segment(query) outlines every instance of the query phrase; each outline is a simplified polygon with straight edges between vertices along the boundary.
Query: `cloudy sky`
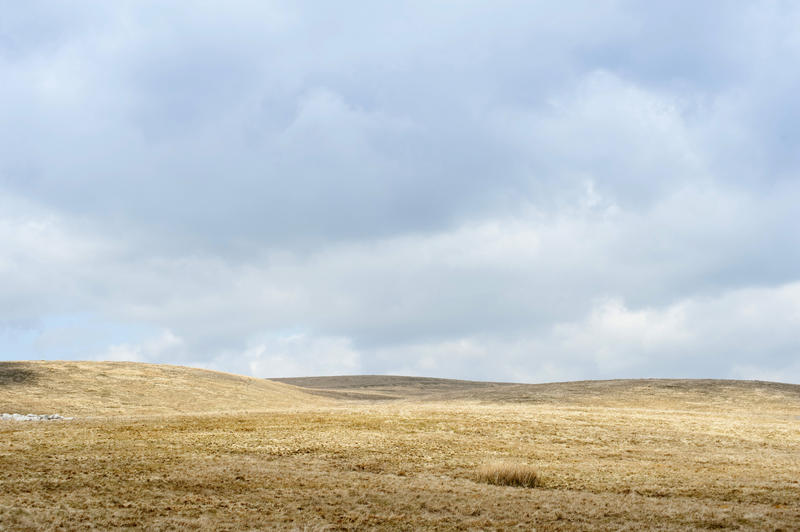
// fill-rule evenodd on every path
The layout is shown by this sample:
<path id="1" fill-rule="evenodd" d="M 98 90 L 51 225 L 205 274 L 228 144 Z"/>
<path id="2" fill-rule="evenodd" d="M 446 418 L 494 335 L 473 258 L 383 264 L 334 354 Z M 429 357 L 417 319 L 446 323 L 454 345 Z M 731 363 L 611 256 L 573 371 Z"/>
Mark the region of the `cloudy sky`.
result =
<path id="1" fill-rule="evenodd" d="M 383 373 L 532 382 L 591 378 L 670 377 L 754 378 L 800 383 L 800 12 L 797 2 L 373 2 L 257 1 L 249 2 L 3 2 L 0 20 L 0 359 L 128 360 L 184 364 L 258 376 Z"/>

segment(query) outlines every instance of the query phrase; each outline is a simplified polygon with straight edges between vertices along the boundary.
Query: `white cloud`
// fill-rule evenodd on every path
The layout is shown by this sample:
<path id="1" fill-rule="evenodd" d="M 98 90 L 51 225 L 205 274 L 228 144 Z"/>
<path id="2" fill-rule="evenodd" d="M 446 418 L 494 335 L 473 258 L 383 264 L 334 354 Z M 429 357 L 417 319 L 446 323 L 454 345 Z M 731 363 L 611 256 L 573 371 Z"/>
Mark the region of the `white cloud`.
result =
<path id="1" fill-rule="evenodd" d="M 319 375 L 357 374 L 361 372 L 360 354 L 352 348 L 351 342 L 347 338 L 324 337 L 310 337 L 305 334 L 291 334 L 256 343 L 244 351 L 241 357 L 247 365 L 247 373 L 259 377 L 293 377 Z"/>
<path id="2" fill-rule="evenodd" d="M 157 336 L 137 344 L 124 344 L 112 345 L 108 347 L 107 351 L 94 357 L 96 360 L 111 361 L 159 362 L 176 359 L 176 353 L 182 349 L 184 345 L 184 341 L 168 330 L 164 330 Z"/>
<path id="3" fill-rule="evenodd" d="M 26 225 L 7 217 L 5 241 L 11 257 L 25 256 L 6 269 L 5 298 L 16 285 L 32 308 L 47 308 L 54 285 L 25 285 L 25 279 L 47 279 L 48 272 L 58 272 L 57 279 L 69 279 L 75 295 L 61 302 L 71 312 L 87 307 L 122 323 L 140 324 L 165 331 L 149 340 L 112 343 L 98 358 L 187 363 L 263 376 L 372 372 L 412 373 L 467 378 L 496 378 L 516 381 L 625 376 L 695 376 L 794 375 L 791 364 L 797 348 L 799 284 L 777 282 L 762 288 L 739 287 L 736 282 L 723 283 L 716 272 L 728 255 L 741 256 L 743 249 L 728 244 L 765 244 L 757 238 L 727 232 L 740 229 L 736 217 L 754 206 L 753 199 L 715 188 L 715 208 L 692 210 L 710 191 L 683 189 L 644 213 L 610 212 L 586 204 L 584 192 L 574 197 L 573 206 L 553 215 L 535 211 L 471 222 L 436 234 L 405 235 L 368 243 L 330 245 L 313 253 L 269 252 L 249 261 L 224 260 L 218 256 L 140 257 L 120 245 L 81 236 L 74 224 L 38 215 L 49 223 Z M 653 235 L 679 235 L 680 255 Z M 46 352 L 60 336 L 53 330 L 37 342 Z M 37 237 L 14 240 L 28 230 Z M 300 327 L 304 333 L 283 333 Z"/>
<path id="4" fill-rule="evenodd" d="M 616 372 L 644 366 L 653 359 L 661 361 L 694 346 L 686 321 L 686 311 L 682 304 L 673 305 L 665 309 L 629 310 L 620 300 L 609 300 L 595 306 L 585 322 L 556 325 L 553 331 L 559 350 L 589 358 L 595 367 L 610 375 Z"/>
<path id="5" fill-rule="evenodd" d="M 527 333 L 519 332 L 513 336 L 479 334 L 446 341 L 417 343 L 378 349 L 368 355 L 389 365 L 390 372 L 469 378 L 489 377 L 493 379 L 523 382 L 538 382 L 587 378 L 666 377 L 765 379 L 787 382 L 798 382 L 797 355 L 800 351 L 800 341 L 796 332 L 800 327 L 800 282 L 768 288 L 731 290 L 713 297 L 686 299 L 666 306 L 632 309 L 619 300 L 599 301 L 593 305 L 586 316 L 573 321 L 553 324 L 544 331 Z"/>

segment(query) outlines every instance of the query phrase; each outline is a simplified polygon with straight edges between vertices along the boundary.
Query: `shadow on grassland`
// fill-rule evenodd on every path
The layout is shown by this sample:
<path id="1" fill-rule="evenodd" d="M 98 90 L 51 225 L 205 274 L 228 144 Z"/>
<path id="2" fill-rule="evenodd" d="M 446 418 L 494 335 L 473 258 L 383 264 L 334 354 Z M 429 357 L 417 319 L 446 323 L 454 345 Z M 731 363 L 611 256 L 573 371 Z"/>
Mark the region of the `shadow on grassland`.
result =
<path id="1" fill-rule="evenodd" d="M 0 387 L 27 385 L 35 384 L 38 380 L 38 372 L 30 368 L 30 366 L 23 363 L 15 362 L 0 362 Z"/>

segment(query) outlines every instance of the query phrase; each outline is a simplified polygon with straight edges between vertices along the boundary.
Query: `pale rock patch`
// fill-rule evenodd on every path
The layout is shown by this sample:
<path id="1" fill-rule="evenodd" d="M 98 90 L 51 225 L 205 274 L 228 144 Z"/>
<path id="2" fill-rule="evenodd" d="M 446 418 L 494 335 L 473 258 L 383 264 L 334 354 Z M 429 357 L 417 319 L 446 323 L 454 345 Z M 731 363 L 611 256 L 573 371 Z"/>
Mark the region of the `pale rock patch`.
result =
<path id="1" fill-rule="evenodd" d="M 13 413 L 14 414 L 4 413 L 0 415 L 0 419 L 7 421 L 45 421 L 68 420 L 72 420 L 72 417 L 64 417 L 58 414 L 44 414 L 40 415 L 34 414 L 23 414 Z"/>

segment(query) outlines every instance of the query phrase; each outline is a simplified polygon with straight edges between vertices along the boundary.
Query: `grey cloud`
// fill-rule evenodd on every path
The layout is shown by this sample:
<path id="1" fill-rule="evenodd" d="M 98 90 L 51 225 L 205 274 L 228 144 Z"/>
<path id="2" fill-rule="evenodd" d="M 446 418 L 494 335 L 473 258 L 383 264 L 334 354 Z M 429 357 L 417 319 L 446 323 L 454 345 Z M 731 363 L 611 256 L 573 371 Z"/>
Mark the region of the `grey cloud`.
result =
<path id="1" fill-rule="evenodd" d="M 519 3 L 502 12 L 473 5 L 454 10 L 411 4 L 396 11 L 277 5 L 268 10 L 248 5 L 221 15 L 206 9 L 122 10 L 124 15 L 107 13 L 107 28 L 96 13 L 89 28 L 69 33 L 60 47 L 45 50 L 37 63 L 9 63 L 10 72 L 29 76 L 21 91 L 39 83 L 38 91 L 24 96 L 21 109 L 10 118 L 27 126 L 7 141 L 5 182 L 20 192 L 37 196 L 60 208 L 82 213 L 90 209 L 134 225 L 150 220 L 182 241 L 201 227 L 215 243 L 234 237 L 286 246 L 282 234 L 292 233 L 293 238 L 355 238 L 442 227 L 479 209 L 494 208 L 520 192 L 519 178 L 512 170 L 517 154 L 485 133 L 486 112 L 509 99 L 536 106 L 569 78 L 570 51 L 582 40 L 595 41 L 589 20 L 548 8 L 539 14 Z M 340 108 L 338 113 L 320 107 L 319 94 L 328 94 Z M 615 13 L 602 6 L 590 9 L 616 26 Z M 550 43 L 562 29 L 566 43 Z M 403 131 L 392 126 L 392 122 L 408 125 Z M 365 124 L 357 115 L 374 118 Z M 20 132 L 27 148 L 20 149 Z"/>

